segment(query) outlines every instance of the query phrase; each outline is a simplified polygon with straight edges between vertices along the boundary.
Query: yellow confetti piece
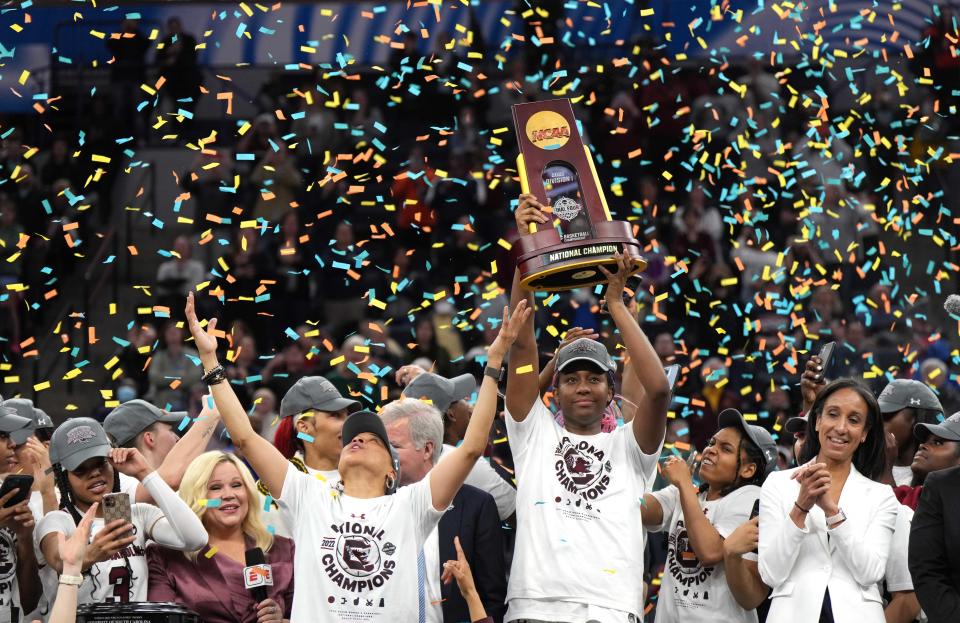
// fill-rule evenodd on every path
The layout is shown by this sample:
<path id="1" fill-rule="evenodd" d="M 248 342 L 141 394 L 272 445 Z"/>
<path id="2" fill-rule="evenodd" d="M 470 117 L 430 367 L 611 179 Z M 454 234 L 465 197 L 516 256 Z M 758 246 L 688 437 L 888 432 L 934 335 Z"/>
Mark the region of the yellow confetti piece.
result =
<path id="1" fill-rule="evenodd" d="M 18 80 L 18 81 L 20 85 L 25 85 L 26 82 L 29 77 L 30 73 L 28 70 L 23 70 Z"/>
<path id="2" fill-rule="evenodd" d="M 516 370 L 516 374 L 527 374 L 533 372 L 533 367 L 532 363 L 527 365 L 518 367 Z"/>
<path id="3" fill-rule="evenodd" d="M 218 549 L 216 546 L 213 546 L 204 554 L 206 558 L 210 559 L 211 558 L 217 553 Z"/>
<path id="4" fill-rule="evenodd" d="M 44 381 L 34 385 L 33 390 L 38 392 L 48 389 L 52 386 L 49 381 Z"/>

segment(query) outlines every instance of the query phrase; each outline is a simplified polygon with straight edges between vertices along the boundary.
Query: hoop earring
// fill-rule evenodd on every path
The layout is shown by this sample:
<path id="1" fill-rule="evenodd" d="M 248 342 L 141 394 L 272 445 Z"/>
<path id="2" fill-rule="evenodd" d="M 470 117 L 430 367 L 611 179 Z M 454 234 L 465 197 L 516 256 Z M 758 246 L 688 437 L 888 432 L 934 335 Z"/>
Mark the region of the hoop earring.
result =
<path id="1" fill-rule="evenodd" d="M 396 480 L 391 476 L 387 475 L 386 478 L 386 488 L 388 492 L 394 490 L 394 489 L 396 485 Z"/>

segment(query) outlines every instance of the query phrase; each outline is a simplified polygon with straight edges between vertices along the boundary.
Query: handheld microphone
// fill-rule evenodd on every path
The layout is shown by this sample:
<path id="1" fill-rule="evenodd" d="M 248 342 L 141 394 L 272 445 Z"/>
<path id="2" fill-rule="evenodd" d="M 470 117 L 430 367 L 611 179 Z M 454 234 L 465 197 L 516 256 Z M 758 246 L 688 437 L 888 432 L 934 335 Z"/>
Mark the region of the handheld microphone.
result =
<path id="1" fill-rule="evenodd" d="M 960 316 L 960 296 L 953 294 L 948 296 L 948 297 L 944 303 L 944 309 L 948 314 L 956 316 Z"/>
<path id="2" fill-rule="evenodd" d="M 250 591 L 256 603 L 259 603 L 268 598 L 267 590 L 266 586 L 273 586 L 272 569 L 270 565 L 266 563 L 264 554 L 261 548 L 257 547 L 246 550 L 245 559 L 246 565 L 243 571 L 245 588 Z"/>

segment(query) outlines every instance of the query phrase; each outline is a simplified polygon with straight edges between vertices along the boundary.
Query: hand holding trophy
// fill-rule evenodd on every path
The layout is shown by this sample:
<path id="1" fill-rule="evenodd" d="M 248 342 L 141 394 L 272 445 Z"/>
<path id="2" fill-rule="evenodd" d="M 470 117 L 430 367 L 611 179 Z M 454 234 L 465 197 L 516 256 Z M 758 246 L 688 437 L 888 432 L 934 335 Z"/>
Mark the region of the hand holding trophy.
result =
<path id="1" fill-rule="evenodd" d="M 603 266 L 612 271 L 617 269 L 617 254 L 626 258 L 633 274 L 644 269 L 647 264 L 640 254 L 641 248 L 629 223 L 612 220 L 589 150 L 582 142 L 569 100 L 558 99 L 512 106 L 520 149 L 518 167 L 523 195 L 517 209 L 517 222 L 526 228 L 514 247 L 522 286 L 530 290 L 562 291 L 606 282 L 606 277 L 599 267 Z M 541 218 L 552 215 L 557 226 L 551 228 L 549 218 Z M 551 215 L 541 212 L 543 206 L 550 206 Z"/>

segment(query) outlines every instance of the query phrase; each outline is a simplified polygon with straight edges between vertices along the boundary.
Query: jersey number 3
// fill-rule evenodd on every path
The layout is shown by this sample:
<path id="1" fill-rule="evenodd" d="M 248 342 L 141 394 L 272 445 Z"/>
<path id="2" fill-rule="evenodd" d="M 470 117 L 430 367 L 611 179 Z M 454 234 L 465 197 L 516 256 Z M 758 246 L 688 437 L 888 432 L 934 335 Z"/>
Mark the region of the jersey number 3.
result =
<path id="1" fill-rule="evenodd" d="M 129 570 L 125 567 L 115 567 L 110 570 L 109 579 L 110 586 L 113 586 L 113 595 L 104 600 L 109 603 L 127 603 L 130 599 L 130 575 Z"/>

